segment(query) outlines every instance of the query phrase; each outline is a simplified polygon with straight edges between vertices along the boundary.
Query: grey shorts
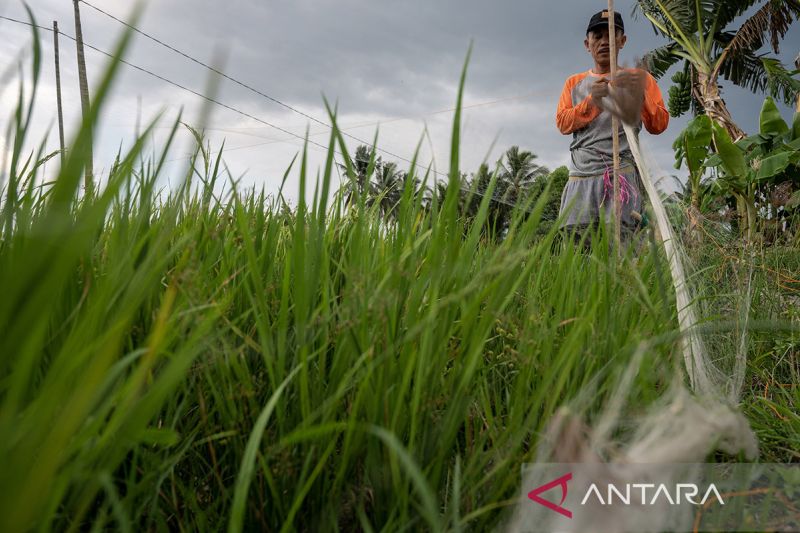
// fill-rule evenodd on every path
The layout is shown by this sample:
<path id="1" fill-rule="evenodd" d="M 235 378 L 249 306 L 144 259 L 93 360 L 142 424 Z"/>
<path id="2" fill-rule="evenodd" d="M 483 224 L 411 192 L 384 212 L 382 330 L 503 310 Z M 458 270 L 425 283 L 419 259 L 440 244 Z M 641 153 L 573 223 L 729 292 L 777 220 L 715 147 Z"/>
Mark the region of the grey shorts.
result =
<path id="1" fill-rule="evenodd" d="M 588 177 L 570 177 L 562 193 L 559 215 L 563 215 L 561 226 L 567 230 L 571 227 L 580 228 L 596 226 L 601 218 L 610 226 L 614 219 L 613 185 L 604 183 L 604 177 L 602 173 L 596 176 Z M 624 176 L 629 186 L 627 190 L 628 196 L 621 204 L 621 218 L 623 229 L 633 230 L 639 226 L 639 218 L 633 214 L 642 215 L 643 189 L 636 167 L 629 165 L 623 165 L 619 172 Z"/>

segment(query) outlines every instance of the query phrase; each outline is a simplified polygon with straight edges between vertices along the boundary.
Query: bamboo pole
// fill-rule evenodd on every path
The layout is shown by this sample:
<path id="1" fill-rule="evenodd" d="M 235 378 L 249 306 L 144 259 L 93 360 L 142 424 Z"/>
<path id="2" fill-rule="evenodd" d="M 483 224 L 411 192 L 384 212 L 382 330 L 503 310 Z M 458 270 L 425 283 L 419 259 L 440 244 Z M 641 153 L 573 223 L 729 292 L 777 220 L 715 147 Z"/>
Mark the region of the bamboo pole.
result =
<path id="1" fill-rule="evenodd" d="M 59 31 L 57 21 L 53 21 L 54 48 L 55 66 L 56 93 L 57 95 L 57 112 L 59 131 L 60 151 L 60 155 L 62 166 L 63 167 L 65 160 L 65 141 L 63 117 L 62 98 L 60 72 L 59 36 Z"/>
<path id="2" fill-rule="evenodd" d="M 81 100 L 82 113 L 85 125 L 90 128 L 90 141 L 85 156 L 85 191 L 87 195 L 93 194 L 93 137 L 91 130 L 91 126 L 88 122 L 90 114 L 90 105 L 88 83 L 86 74 L 86 70 L 82 32 L 80 17 L 79 0 L 73 0 L 74 6 L 75 27 L 78 68 Z"/>
<path id="3" fill-rule="evenodd" d="M 618 118 L 612 115 L 612 137 L 613 171 L 612 178 L 614 203 L 613 201 L 614 215 L 614 243 L 617 250 L 617 254 L 621 256 L 621 208 L 619 198 L 620 149 L 619 142 L 619 125 Z M 617 72 L 617 57 L 616 34 L 614 7 L 614 0 L 608 0 L 609 40 L 610 62 L 610 73 L 612 81 L 615 79 Z"/>

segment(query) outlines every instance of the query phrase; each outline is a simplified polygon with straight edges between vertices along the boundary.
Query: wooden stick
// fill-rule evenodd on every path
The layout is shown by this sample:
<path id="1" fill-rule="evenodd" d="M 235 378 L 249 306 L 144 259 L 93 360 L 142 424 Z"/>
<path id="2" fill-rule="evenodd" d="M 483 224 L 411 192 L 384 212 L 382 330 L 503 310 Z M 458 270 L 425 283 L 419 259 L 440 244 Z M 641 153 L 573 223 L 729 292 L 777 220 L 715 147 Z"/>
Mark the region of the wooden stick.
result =
<path id="1" fill-rule="evenodd" d="M 75 31 L 79 80 L 82 114 L 84 121 L 89 129 L 90 137 L 90 141 L 87 148 L 88 153 L 84 154 L 85 158 L 85 168 L 84 185 L 87 196 L 93 195 L 93 138 L 91 124 L 88 122 L 90 114 L 90 103 L 85 61 L 83 40 L 80 16 L 79 0 L 73 0 L 74 5 Z"/>
<path id="2" fill-rule="evenodd" d="M 55 73 L 57 100 L 57 111 L 59 131 L 60 151 L 60 155 L 62 166 L 63 167 L 65 160 L 65 142 L 63 116 L 62 99 L 60 72 L 59 34 L 59 31 L 57 21 L 53 21 L 55 69 Z"/>
<path id="3" fill-rule="evenodd" d="M 617 116 L 612 116 L 612 138 L 613 170 L 612 181 L 613 185 L 614 209 L 614 241 L 618 255 L 621 255 L 621 208 L 619 200 L 619 175 L 620 171 L 619 138 L 619 124 Z M 614 7 L 614 0 L 608 0 L 609 38 L 610 64 L 610 69 L 611 79 L 614 80 L 617 73 L 617 57 L 616 34 Z"/>

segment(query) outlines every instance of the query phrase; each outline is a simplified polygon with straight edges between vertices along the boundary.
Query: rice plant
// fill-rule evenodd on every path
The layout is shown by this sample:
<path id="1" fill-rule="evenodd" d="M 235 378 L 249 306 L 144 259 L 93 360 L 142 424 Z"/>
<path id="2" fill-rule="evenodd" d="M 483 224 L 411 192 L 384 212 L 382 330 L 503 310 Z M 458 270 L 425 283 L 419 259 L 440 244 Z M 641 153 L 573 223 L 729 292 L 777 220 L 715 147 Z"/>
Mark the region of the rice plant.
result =
<path id="1" fill-rule="evenodd" d="M 199 140 L 196 155 L 181 182 L 162 192 L 163 166 L 181 121 L 174 122 L 170 140 L 150 159 L 143 154 L 149 129 L 123 154 L 94 195 L 80 192 L 89 129 L 103 112 L 119 63 L 112 60 L 95 93 L 91 115 L 71 142 L 66 162 L 54 175 L 42 175 L 43 148 L 26 153 L 40 57 L 35 44 L 31 97 L 21 95 L 11 123 L 13 144 L 8 167 L 3 169 L 2 229 L 0 245 L 0 465 L 0 531 L 104 529 L 137 530 L 321 531 L 484 530 L 498 525 L 517 498 L 520 464 L 531 460 L 550 417 L 562 405 L 578 401 L 587 420 L 602 408 L 636 351 L 645 343 L 649 349 L 628 395 L 631 413 L 657 401 L 680 365 L 675 304 L 667 266 L 654 238 L 618 263 L 603 244 L 586 253 L 558 242 L 556 226 L 538 231 L 547 196 L 515 209 L 507 236 L 499 243 L 481 234 L 492 195 L 483 196 L 478 213 L 467 222 L 459 210 L 460 112 L 454 117 L 450 174 L 444 201 L 427 205 L 407 187 L 389 224 L 363 197 L 349 203 L 333 192 L 334 152 L 342 152 L 350 179 L 356 176 L 332 109 L 328 157 L 310 200 L 303 191 L 317 173 L 299 156 L 300 194 L 294 210 L 267 190 L 241 190 Z M 795 425 L 775 446 L 798 450 L 796 399 L 789 394 L 753 406 L 756 414 L 774 404 Z M 125 34 L 114 53 L 121 58 L 131 35 Z M 410 165 L 410 177 L 432 182 Z"/>

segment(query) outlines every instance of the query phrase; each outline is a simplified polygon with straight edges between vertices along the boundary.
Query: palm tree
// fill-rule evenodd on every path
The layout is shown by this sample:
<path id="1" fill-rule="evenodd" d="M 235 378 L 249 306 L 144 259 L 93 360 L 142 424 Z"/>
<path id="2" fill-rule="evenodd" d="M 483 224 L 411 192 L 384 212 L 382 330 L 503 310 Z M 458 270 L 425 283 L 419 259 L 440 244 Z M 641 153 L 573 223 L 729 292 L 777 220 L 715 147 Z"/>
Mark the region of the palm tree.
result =
<path id="1" fill-rule="evenodd" d="M 671 40 L 668 44 L 650 52 L 647 57 L 647 67 L 654 76 L 660 77 L 674 64 L 683 59 L 685 76 L 678 74 L 673 79 L 679 86 L 670 91 L 671 110 L 678 114 L 686 112 L 692 99 L 715 122 L 723 126 L 735 141 L 744 137 L 743 131 L 735 124 L 719 90 L 719 76 L 737 85 L 755 92 L 768 92 L 791 106 L 800 86 L 777 58 L 757 53 L 769 38 L 770 48 L 778 54 L 780 41 L 786 34 L 791 23 L 800 16 L 800 0 L 681 0 L 637 0 L 638 8 L 653 25 L 656 32 Z M 755 5 L 762 6 L 737 29 L 729 28 L 733 21 Z"/>
<path id="2" fill-rule="evenodd" d="M 403 187 L 406 177 L 405 173 L 398 170 L 397 164 L 393 162 L 381 162 L 381 164 L 377 165 L 375 175 L 376 181 L 371 203 L 379 203 L 381 211 L 385 218 L 390 218 L 394 215 L 396 207 L 400 200 L 403 191 Z"/>
<path id="3" fill-rule="evenodd" d="M 473 218 L 478 214 L 479 208 L 484 196 L 488 190 L 492 177 L 492 173 L 486 163 L 482 163 L 477 172 L 473 173 L 470 179 L 464 181 L 465 188 L 469 191 L 465 200 L 464 213 L 468 218 Z M 490 212 L 496 208 L 493 201 L 489 206 Z M 494 196 L 497 197 L 497 189 L 494 189 Z"/>
<path id="4" fill-rule="evenodd" d="M 449 180 L 435 180 L 433 186 L 428 189 L 427 196 L 428 196 L 427 205 L 430 208 L 434 202 L 440 207 L 445 203 L 449 186 Z M 467 202 L 468 198 L 469 189 L 471 185 L 471 181 L 466 173 L 461 172 L 459 180 L 460 186 L 456 193 L 458 197 L 457 201 L 459 213 L 465 213 L 469 206 Z"/>
<path id="5" fill-rule="evenodd" d="M 499 179 L 503 182 L 503 193 L 501 197 L 503 201 L 513 203 L 523 198 L 525 192 L 529 190 L 538 179 L 549 174 L 548 169 L 533 162 L 537 157 L 534 153 L 524 150 L 520 150 L 518 146 L 513 146 L 504 153 L 504 162 L 502 158 L 499 162 L 500 170 Z"/>
<path id="6" fill-rule="evenodd" d="M 417 177 L 416 173 L 402 172 L 398 188 L 398 201 L 401 199 L 407 188 L 411 188 L 411 194 L 410 199 L 414 201 L 419 200 L 421 205 L 424 205 L 428 194 L 428 187 L 423 187 L 421 179 Z"/>
<path id="7" fill-rule="evenodd" d="M 488 205 L 488 211 L 482 229 L 483 235 L 495 239 L 503 235 L 510 221 L 511 208 L 512 204 L 499 200 L 504 194 L 506 182 L 498 179 Z M 466 189 L 463 201 L 462 213 L 471 224 L 477 216 L 482 202 L 489 189 L 493 175 L 487 164 L 482 163 L 477 172 L 472 174 L 471 179 L 464 181 Z"/>
<path id="8" fill-rule="evenodd" d="M 375 192 L 375 188 L 370 179 L 369 172 L 369 167 L 372 156 L 370 149 L 364 145 L 359 145 L 356 150 L 352 162 L 354 172 L 356 176 L 348 176 L 348 181 L 342 187 L 341 191 L 345 199 L 345 205 L 349 206 L 357 203 L 358 198 L 367 191 L 367 199 L 368 205 Z M 340 165 L 340 168 L 346 173 L 346 165 Z M 377 159 L 375 165 L 380 165 L 380 159 Z"/>
<path id="9" fill-rule="evenodd" d="M 421 196 L 421 202 L 423 206 L 430 202 L 430 189 L 422 188 L 420 179 L 404 171 L 399 170 L 396 163 L 384 161 L 379 157 L 375 157 L 373 162 L 373 150 L 367 146 L 361 145 L 356 148 L 352 163 L 353 174 L 348 173 L 346 165 L 338 165 L 348 176 L 348 181 L 342 185 L 339 192 L 343 197 L 347 207 L 357 204 L 363 194 L 366 207 L 371 207 L 377 204 L 382 215 L 388 220 L 396 218 L 398 207 L 407 188 L 410 188 L 411 199 L 415 200 Z"/>

